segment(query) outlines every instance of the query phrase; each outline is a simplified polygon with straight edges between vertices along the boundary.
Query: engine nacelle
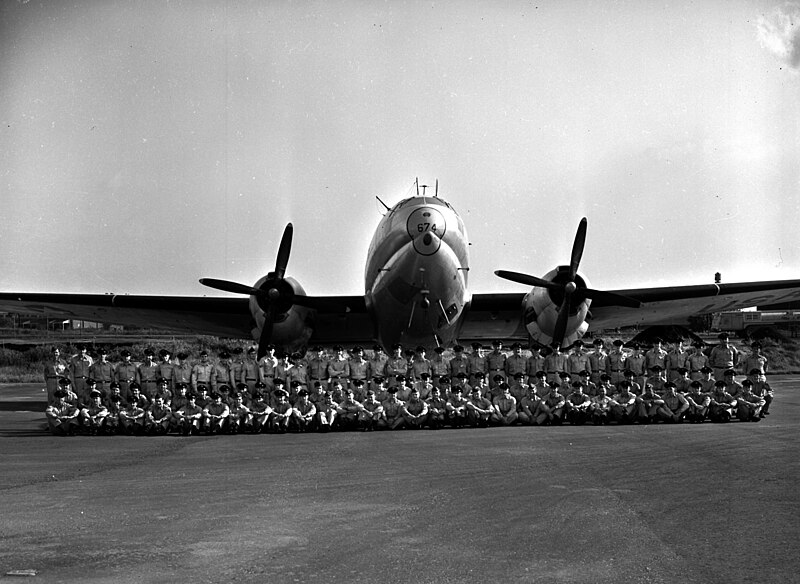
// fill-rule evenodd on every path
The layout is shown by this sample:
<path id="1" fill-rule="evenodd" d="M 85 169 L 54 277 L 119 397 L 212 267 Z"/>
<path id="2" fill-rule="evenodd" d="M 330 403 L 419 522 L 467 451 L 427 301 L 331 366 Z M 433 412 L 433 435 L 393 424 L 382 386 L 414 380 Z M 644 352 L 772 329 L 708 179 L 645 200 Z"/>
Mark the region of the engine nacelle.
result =
<path id="1" fill-rule="evenodd" d="M 543 345 L 548 345 L 552 343 L 559 310 L 563 297 L 559 292 L 540 287 L 535 287 L 523 298 L 523 316 L 526 329 L 533 340 Z M 576 340 L 582 338 L 588 329 L 589 324 L 586 320 L 591 302 L 591 299 L 579 299 L 574 296 L 563 343 L 565 347 L 570 345 Z M 568 269 L 568 266 L 559 266 L 545 275 L 542 279 L 558 282 Z M 588 280 L 582 274 L 578 273 L 575 280 L 579 290 L 585 287 L 590 287 Z"/>
<path id="2" fill-rule="evenodd" d="M 288 305 L 288 307 L 277 315 L 273 329 L 271 343 L 287 351 L 296 351 L 307 347 L 314 329 L 314 310 L 298 305 Z M 259 304 L 255 296 L 250 296 L 249 303 L 249 308 L 255 324 L 251 332 L 253 338 L 257 343 L 265 323 L 265 312 Z M 284 282 L 290 286 L 296 296 L 304 296 L 305 292 L 301 285 L 291 277 L 286 277 Z M 264 276 L 255 283 L 254 288 L 261 288 L 270 276 Z"/>

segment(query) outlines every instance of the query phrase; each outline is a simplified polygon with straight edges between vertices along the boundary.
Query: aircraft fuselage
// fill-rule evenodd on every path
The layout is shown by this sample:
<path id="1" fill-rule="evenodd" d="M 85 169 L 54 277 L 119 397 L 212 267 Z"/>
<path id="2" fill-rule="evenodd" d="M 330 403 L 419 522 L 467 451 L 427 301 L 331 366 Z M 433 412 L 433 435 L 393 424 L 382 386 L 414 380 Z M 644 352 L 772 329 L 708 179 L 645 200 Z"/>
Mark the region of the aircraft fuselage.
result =
<path id="1" fill-rule="evenodd" d="M 457 336 L 463 314 L 471 299 L 467 286 L 469 264 L 467 235 L 462 219 L 446 201 L 437 197 L 416 196 L 403 200 L 390 209 L 379 223 L 370 245 L 365 272 L 365 300 L 376 326 L 375 334 L 379 342 L 386 347 L 398 342 L 408 346 L 422 345 L 429 347 L 452 342 Z"/>

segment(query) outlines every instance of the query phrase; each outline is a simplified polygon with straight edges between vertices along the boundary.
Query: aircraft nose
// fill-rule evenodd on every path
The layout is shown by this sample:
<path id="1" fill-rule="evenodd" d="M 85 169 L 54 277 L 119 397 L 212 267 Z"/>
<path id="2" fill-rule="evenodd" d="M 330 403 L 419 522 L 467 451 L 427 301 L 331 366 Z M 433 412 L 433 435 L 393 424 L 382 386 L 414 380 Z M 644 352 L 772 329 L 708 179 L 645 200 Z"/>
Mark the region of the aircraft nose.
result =
<path id="1" fill-rule="evenodd" d="M 431 255 L 437 252 L 441 244 L 441 239 L 444 235 L 446 231 L 446 222 L 444 217 L 441 212 L 434 208 L 430 207 L 420 207 L 412 212 L 409 216 L 407 223 L 407 229 L 408 233 L 412 239 L 415 250 L 422 255 Z"/>

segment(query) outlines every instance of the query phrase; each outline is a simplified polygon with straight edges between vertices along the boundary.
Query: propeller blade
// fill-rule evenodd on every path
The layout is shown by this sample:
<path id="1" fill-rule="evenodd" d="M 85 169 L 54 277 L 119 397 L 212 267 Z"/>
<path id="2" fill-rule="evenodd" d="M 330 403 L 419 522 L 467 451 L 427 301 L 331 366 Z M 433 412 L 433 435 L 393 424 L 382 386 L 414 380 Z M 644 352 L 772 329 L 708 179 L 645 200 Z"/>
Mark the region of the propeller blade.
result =
<path id="1" fill-rule="evenodd" d="M 633 308 L 641 308 L 642 302 L 633 298 L 615 293 L 587 288 L 582 290 L 581 292 L 584 296 L 593 300 L 598 301 L 610 306 L 619 306 Z"/>
<path id="2" fill-rule="evenodd" d="M 284 278 L 290 254 L 293 232 L 293 227 L 292 223 L 288 223 L 284 231 L 280 244 L 276 260 L 276 264 L 274 273 L 276 278 L 280 279 Z"/>
<path id="3" fill-rule="evenodd" d="M 559 284 L 533 276 L 519 273 L 502 270 L 498 270 L 494 272 L 497 276 L 507 280 L 527 285 L 546 288 L 556 290 L 562 290 L 563 286 Z"/>
<path id="4" fill-rule="evenodd" d="M 570 264 L 570 280 L 574 282 L 583 253 L 586 237 L 587 225 L 587 220 L 584 216 L 580 221 L 573 245 Z"/>
<path id="5" fill-rule="evenodd" d="M 203 278 L 198 281 L 203 285 L 219 290 L 233 293 L 249 295 L 258 295 L 262 292 L 259 289 L 239 283 L 229 281 L 210 278 Z"/>
<path id="6" fill-rule="evenodd" d="M 552 346 L 555 347 L 562 347 L 568 322 L 570 307 L 570 294 L 565 294 L 565 296 L 561 306 L 559 309 L 558 315 L 554 330 Z"/>

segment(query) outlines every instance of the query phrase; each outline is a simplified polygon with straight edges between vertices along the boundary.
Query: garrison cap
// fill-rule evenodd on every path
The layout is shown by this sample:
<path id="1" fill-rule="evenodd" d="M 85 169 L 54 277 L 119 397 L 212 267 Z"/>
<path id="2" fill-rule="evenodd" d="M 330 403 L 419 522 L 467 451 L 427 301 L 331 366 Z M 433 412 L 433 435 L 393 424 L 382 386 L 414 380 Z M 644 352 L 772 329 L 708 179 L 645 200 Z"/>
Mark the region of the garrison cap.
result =
<path id="1" fill-rule="evenodd" d="M 235 347 L 234 349 L 233 347 L 232 353 L 236 355 L 239 355 L 243 353 L 243 348 L 241 347 Z"/>
<path id="2" fill-rule="evenodd" d="M 168 350 L 164 349 L 161 349 L 159 352 L 159 356 L 162 357 L 164 357 L 171 354 Z"/>
<path id="3" fill-rule="evenodd" d="M 584 369 L 579 372 L 579 376 L 584 377 L 588 377 L 591 375 L 590 372 Z"/>
<path id="4" fill-rule="evenodd" d="M 635 375 L 633 371 L 629 369 L 626 369 L 623 374 L 626 377 L 634 377 Z"/>
<path id="5" fill-rule="evenodd" d="M 622 340 L 618 339 L 613 341 L 613 345 L 619 347 L 623 346 L 624 344 L 624 342 Z"/>
<path id="6" fill-rule="evenodd" d="M 571 386 L 576 388 L 581 387 L 582 387 L 581 382 L 576 380 L 577 381 L 572 382 L 571 385 Z"/>
<path id="7" fill-rule="evenodd" d="M 167 385 L 169 384 L 169 380 L 163 377 L 159 377 L 157 381 L 158 384 L 161 385 Z"/>
<path id="8" fill-rule="evenodd" d="M 396 343 L 392 345 L 392 350 L 398 350 L 398 349 L 402 350 L 402 344 L 400 343 Z"/>
<path id="9" fill-rule="evenodd" d="M 700 369 L 701 374 L 702 373 L 712 373 L 713 371 L 713 369 L 711 367 L 705 366 Z"/>
<path id="10" fill-rule="evenodd" d="M 104 347 L 99 347 L 98 352 L 101 355 L 106 355 L 108 354 L 108 350 Z"/>
<path id="11" fill-rule="evenodd" d="M 77 345 L 77 349 L 80 351 L 88 350 L 85 344 L 82 343 Z"/>
<path id="12" fill-rule="evenodd" d="M 267 387 L 265 383 L 260 381 L 258 381 L 257 383 L 256 381 L 255 388 L 258 389 L 264 389 Z"/>
<path id="13" fill-rule="evenodd" d="M 524 378 L 525 374 L 522 372 L 518 372 L 513 375 L 513 377 L 516 379 L 520 379 Z"/>
<path id="14" fill-rule="evenodd" d="M 463 387 L 459 385 L 456 385 L 451 388 L 451 392 L 454 393 L 459 393 L 463 392 Z"/>
<path id="15" fill-rule="evenodd" d="M 373 351 L 382 352 L 383 350 L 382 346 L 378 344 L 375 344 L 373 347 Z"/>
<path id="16" fill-rule="evenodd" d="M 360 379 L 357 379 L 352 381 L 353 385 L 358 386 L 360 387 L 364 385 L 364 381 Z"/>
<path id="17" fill-rule="evenodd" d="M 353 347 L 351 351 L 353 353 L 363 353 L 363 347 L 359 346 L 361 345 L 357 345 Z"/>
<path id="18" fill-rule="evenodd" d="M 87 378 L 85 382 L 87 386 L 95 386 L 97 385 L 97 381 L 95 379 L 91 378 Z"/>
<path id="19" fill-rule="evenodd" d="M 756 368 L 754 368 L 749 371 L 749 375 L 759 375 L 762 373 L 760 369 Z"/>
<path id="20" fill-rule="evenodd" d="M 572 344 L 571 346 L 574 347 L 583 347 L 584 345 L 583 341 L 579 340 L 575 340 Z"/>
<path id="21" fill-rule="evenodd" d="M 729 338 L 729 334 L 724 332 L 720 332 L 718 336 L 718 339 L 723 340 L 728 340 Z"/>
<path id="22" fill-rule="evenodd" d="M 521 349 L 522 347 L 521 343 L 517 342 L 514 342 L 511 346 L 512 349 Z"/>
<path id="23" fill-rule="evenodd" d="M 488 377 L 486 376 L 488 375 L 484 372 L 480 371 L 476 371 L 472 374 L 474 378 L 475 377 L 480 379 Z M 500 376 L 501 378 L 503 377 L 501 376 Z"/>
<path id="24" fill-rule="evenodd" d="M 663 371 L 664 369 L 661 365 L 657 364 L 654 364 L 650 369 L 655 372 Z"/>
<path id="25" fill-rule="evenodd" d="M 602 338 L 597 338 L 593 340 L 593 345 L 598 346 L 602 346 L 605 344 Z"/>
<path id="26" fill-rule="evenodd" d="M 303 389 L 302 389 L 297 392 L 298 397 L 306 397 L 309 395 L 307 390 Z"/>
<path id="27" fill-rule="evenodd" d="M 188 358 L 188 354 L 185 352 L 181 352 L 177 353 L 177 358 L 181 360 L 184 360 Z"/>
<path id="28" fill-rule="evenodd" d="M 219 393 L 230 392 L 230 386 L 226 384 L 223 384 L 219 386 L 217 392 Z"/>
<path id="29" fill-rule="evenodd" d="M 147 356 L 154 356 L 154 351 L 153 349 L 148 347 L 144 351 L 144 355 Z"/>
<path id="30" fill-rule="evenodd" d="M 678 367 L 676 371 L 680 374 L 682 375 L 686 373 L 688 373 L 689 370 L 685 367 Z"/>
<path id="31" fill-rule="evenodd" d="M 94 398 L 95 397 L 101 397 L 102 395 L 102 394 L 99 390 L 95 389 L 90 392 L 90 397 Z"/>
<path id="32" fill-rule="evenodd" d="M 723 380 L 719 380 L 715 382 L 715 387 L 723 387 L 723 388 L 727 386 L 727 382 L 726 382 Z"/>
<path id="33" fill-rule="evenodd" d="M 473 350 L 477 350 L 482 348 L 482 344 L 477 342 L 475 342 L 471 344 L 471 346 Z"/>
<path id="34" fill-rule="evenodd" d="M 421 374 L 420 372 L 420 378 L 424 380 L 426 380 L 430 378 L 430 374 L 426 372 L 422 372 Z"/>
<path id="35" fill-rule="evenodd" d="M 259 400 L 263 400 L 265 398 L 264 397 L 263 393 L 259 391 L 255 391 L 253 395 L 253 399 L 257 401 Z"/>
<path id="36" fill-rule="evenodd" d="M 179 389 L 186 389 L 188 388 L 188 384 L 184 382 L 180 382 L 176 384 L 176 388 Z"/>
<path id="37" fill-rule="evenodd" d="M 321 345 L 317 345 L 312 348 L 312 351 L 316 352 L 320 352 L 325 350 L 324 349 Z"/>
<path id="38" fill-rule="evenodd" d="M 697 388 L 702 388 L 702 384 L 698 381 L 696 380 L 690 383 L 690 387 Z"/>
<path id="39" fill-rule="evenodd" d="M 271 343 L 266 345 L 265 349 L 269 351 L 270 350 L 275 350 L 275 348 L 276 348 L 274 344 Z"/>
<path id="40" fill-rule="evenodd" d="M 424 346 L 420 345 L 416 347 L 416 352 L 426 352 L 427 350 Z"/>
<path id="41" fill-rule="evenodd" d="M 742 386 L 748 387 L 752 387 L 753 384 L 751 380 L 749 379 L 744 379 L 742 382 Z"/>
<path id="42" fill-rule="evenodd" d="M 729 370 L 725 370 L 723 373 L 724 376 L 735 376 L 736 374 L 735 370 L 731 369 L 727 369 Z"/>
<path id="43" fill-rule="evenodd" d="M 671 381 L 668 381 L 663 385 L 667 388 L 675 388 L 677 387 L 675 383 Z"/>
<path id="44" fill-rule="evenodd" d="M 404 382 L 405 380 L 405 376 L 401 375 L 397 375 L 395 378 L 396 382 Z"/>
<path id="45" fill-rule="evenodd" d="M 135 382 L 131 382 L 129 385 L 129 389 L 132 390 L 137 389 L 135 390 L 140 390 L 141 388 L 139 383 Z"/>
<path id="46" fill-rule="evenodd" d="M 492 344 L 493 346 L 498 347 L 502 346 L 503 344 L 502 340 L 496 339 L 492 342 Z"/>
<path id="47" fill-rule="evenodd" d="M 274 395 L 277 397 L 288 397 L 288 395 L 289 395 L 287 391 L 283 389 L 277 389 L 275 390 L 274 391 Z"/>
<path id="48" fill-rule="evenodd" d="M 275 378 L 273 381 L 273 385 L 285 385 L 285 383 L 284 379 L 280 378 Z"/>
<path id="49" fill-rule="evenodd" d="M 547 374 L 546 373 L 545 371 L 541 370 L 540 370 L 536 372 L 535 375 L 538 378 L 545 378 Z"/>
<path id="50" fill-rule="evenodd" d="M 387 389 L 388 394 L 389 393 L 391 394 L 395 394 L 399 391 L 398 390 L 397 386 L 392 386 Z"/>
<path id="51" fill-rule="evenodd" d="M 465 348 L 461 345 L 458 344 L 453 346 L 453 351 L 456 352 L 462 352 L 464 349 Z"/>
<path id="52" fill-rule="evenodd" d="M 303 385 L 301 381 L 299 380 L 293 380 L 290 385 L 292 388 L 300 387 Z"/>
<path id="53" fill-rule="evenodd" d="M 248 389 L 248 388 L 247 384 L 241 382 L 236 384 L 236 390 L 239 391 L 244 391 Z"/>
<path id="54" fill-rule="evenodd" d="M 607 374 L 606 375 L 605 373 L 600 375 L 600 380 L 603 381 L 611 381 L 611 377 Z"/>
<path id="55" fill-rule="evenodd" d="M 751 348 L 755 349 L 756 348 L 762 348 L 762 344 L 760 342 L 756 341 L 755 341 L 751 343 Z"/>
<path id="56" fill-rule="evenodd" d="M 187 397 L 187 400 L 195 400 L 197 399 L 197 395 L 193 392 L 189 392 L 186 397 Z M 199 389 L 199 386 L 198 387 Z"/>
<path id="57" fill-rule="evenodd" d="M 127 349 L 123 349 L 120 354 L 124 357 L 128 357 L 131 356 L 131 352 Z"/>
<path id="58" fill-rule="evenodd" d="M 373 376 L 373 381 L 378 383 L 382 383 L 385 382 L 385 378 L 384 377 L 380 375 L 375 375 L 377 376 Z M 315 385 L 320 385 L 320 383 L 319 382 L 315 382 Z"/>
<path id="59" fill-rule="evenodd" d="M 440 354 L 444 353 L 445 349 L 445 348 L 441 346 L 437 346 L 434 350 L 435 352 Z"/>
<path id="60" fill-rule="evenodd" d="M 635 343 L 631 343 L 631 345 L 630 345 L 632 349 L 636 350 L 640 349 L 640 346 L 638 342 L 633 342 Z"/>
<path id="61" fill-rule="evenodd" d="M 559 377 L 563 379 L 567 379 L 570 378 L 570 374 L 568 372 L 564 371 L 560 371 L 558 374 Z"/>
<path id="62" fill-rule="evenodd" d="M 120 387 L 119 383 L 115 382 L 112 382 L 110 385 L 110 389 L 112 390 L 116 389 L 120 389 Z"/>
<path id="63" fill-rule="evenodd" d="M 248 354 L 253 354 L 257 352 L 257 350 L 256 348 L 251 346 L 248 350 L 247 349 Z"/>
<path id="64" fill-rule="evenodd" d="M 203 391 L 207 391 L 208 389 L 207 385 L 206 385 L 202 383 L 198 383 L 197 386 L 197 390 L 198 392 Z"/>
<path id="65" fill-rule="evenodd" d="M 201 357 L 204 356 L 208 356 L 208 354 L 209 354 L 207 350 L 204 349 L 200 351 L 199 354 Z"/>
<path id="66" fill-rule="evenodd" d="M 496 382 L 505 380 L 504 379 L 503 375 L 497 374 L 495 375 L 494 375 L 492 379 Z M 457 375 L 460 377 L 462 374 Z"/>
<path id="67" fill-rule="evenodd" d="M 631 387 L 631 382 L 627 380 L 624 380 L 619 383 L 619 387 L 621 388 L 630 389 Z"/>
<path id="68" fill-rule="evenodd" d="M 451 383 L 451 380 L 449 376 L 445 375 L 440 377 L 440 383 Z"/>

